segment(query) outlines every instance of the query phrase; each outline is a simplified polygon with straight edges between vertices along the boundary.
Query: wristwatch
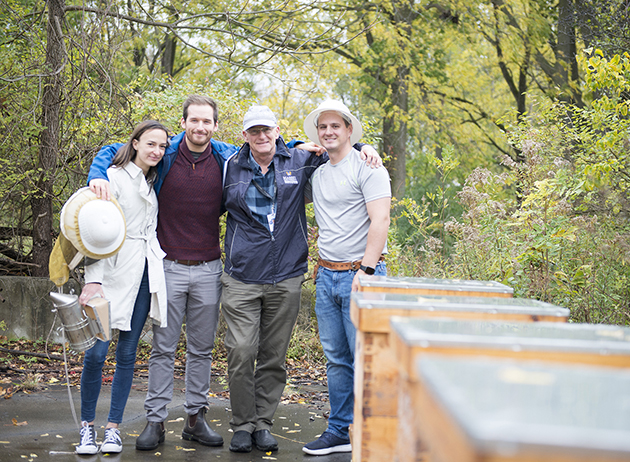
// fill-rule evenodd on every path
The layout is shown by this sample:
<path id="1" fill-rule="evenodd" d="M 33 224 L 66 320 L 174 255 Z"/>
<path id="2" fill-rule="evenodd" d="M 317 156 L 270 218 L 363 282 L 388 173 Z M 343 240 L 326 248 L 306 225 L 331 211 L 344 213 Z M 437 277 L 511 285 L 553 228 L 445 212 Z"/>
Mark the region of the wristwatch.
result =
<path id="1" fill-rule="evenodd" d="M 362 265 L 360 265 L 360 270 L 364 271 L 367 275 L 373 275 L 375 272 L 375 268 Z"/>

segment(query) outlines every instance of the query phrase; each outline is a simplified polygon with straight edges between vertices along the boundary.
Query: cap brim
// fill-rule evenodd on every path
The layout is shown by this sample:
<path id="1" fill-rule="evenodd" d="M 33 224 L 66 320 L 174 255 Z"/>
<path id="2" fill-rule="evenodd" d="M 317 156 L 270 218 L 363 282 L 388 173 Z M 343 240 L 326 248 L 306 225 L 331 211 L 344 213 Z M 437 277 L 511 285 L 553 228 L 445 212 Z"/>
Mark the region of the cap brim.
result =
<path id="1" fill-rule="evenodd" d="M 243 126 L 243 131 L 245 131 L 255 126 L 257 126 L 276 127 L 277 125 L 278 124 L 269 120 L 255 120 L 249 122 Z"/>
<path id="2" fill-rule="evenodd" d="M 321 113 L 326 112 L 336 112 L 342 114 L 338 111 L 333 109 L 316 109 L 307 116 L 304 122 L 304 130 L 309 140 L 319 145 L 321 145 L 318 134 L 317 127 L 315 126 L 315 122 Z M 356 144 L 361 138 L 363 134 L 362 126 L 359 120 L 354 115 L 345 113 L 343 115 L 350 118 L 353 129 L 350 139 L 352 145 Z"/>

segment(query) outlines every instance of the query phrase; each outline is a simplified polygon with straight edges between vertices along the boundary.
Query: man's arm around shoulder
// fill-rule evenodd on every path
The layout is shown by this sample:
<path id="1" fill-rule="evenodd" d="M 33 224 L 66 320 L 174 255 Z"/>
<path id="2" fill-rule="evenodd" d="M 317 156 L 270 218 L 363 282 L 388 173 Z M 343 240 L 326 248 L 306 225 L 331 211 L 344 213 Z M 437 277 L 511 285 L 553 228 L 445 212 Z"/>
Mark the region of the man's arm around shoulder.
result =
<path id="1" fill-rule="evenodd" d="M 224 160 L 228 160 L 232 156 L 239 150 L 239 147 L 231 144 L 215 140 L 213 137 L 211 141 L 212 150 L 217 152 Z"/>
<path id="2" fill-rule="evenodd" d="M 113 159 L 123 143 L 113 143 L 102 148 L 95 157 L 90 167 L 88 177 L 88 184 L 91 190 L 100 198 L 106 200 L 110 200 L 109 182 L 107 174 L 107 170 L 110 166 Z"/>

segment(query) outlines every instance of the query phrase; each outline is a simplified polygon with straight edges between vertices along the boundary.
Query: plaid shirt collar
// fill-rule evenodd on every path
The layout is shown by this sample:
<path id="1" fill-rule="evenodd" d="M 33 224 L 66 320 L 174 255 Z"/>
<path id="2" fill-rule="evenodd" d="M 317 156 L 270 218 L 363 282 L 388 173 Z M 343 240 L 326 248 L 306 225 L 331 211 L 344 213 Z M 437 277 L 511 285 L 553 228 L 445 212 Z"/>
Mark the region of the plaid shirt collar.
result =
<path id="1" fill-rule="evenodd" d="M 254 175 L 245 195 L 245 200 L 253 216 L 269 230 L 269 217 L 275 215 L 276 205 L 276 187 L 274 162 L 272 160 L 268 167 L 266 174 L 262 174 L 262 169 L 254 159 L 250 151 L 249 156 L 249 164 L 253 171 Z"/>

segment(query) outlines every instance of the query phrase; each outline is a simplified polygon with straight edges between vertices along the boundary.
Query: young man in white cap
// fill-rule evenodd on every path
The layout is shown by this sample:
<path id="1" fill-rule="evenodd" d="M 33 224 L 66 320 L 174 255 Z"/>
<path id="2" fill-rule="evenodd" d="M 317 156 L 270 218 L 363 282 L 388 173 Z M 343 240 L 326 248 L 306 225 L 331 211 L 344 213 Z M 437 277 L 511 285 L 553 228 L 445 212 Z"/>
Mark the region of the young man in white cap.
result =
<path id="1" fill-rule="evenodd" d="M 314 173 L 311 179 L 311 191 L 307 191 L 307 197 L 312 196 L 319 233 L 318 243 L 319 257 L 316 278 L 316 312 L 321 343 L 327 358 L 327 377 L 331 410 L 326 431 L 316 440 L 302 447 L 305 454 L 322 455 L 338 452 L 351 452 L 348 427 L 353 421 L 354 393 L 354 358 L 356 331 L 350 319 L 350 294 L 357 290 L 359 275 L 386 275 L 383 257 L 387 250 L 386 245 L 390 217 L 391 191 L 389 176 L 385 168 L 369 169 L 359 158 L 359 154 L 352 146 L 362 135 L 361 123 L 342 102 L 330 100 L 323 103 L 305 119 L 304 128 L 308 138 L 326 148 L 330 159 Z"/>
<path id="2" fill-rule="evenodd" d="M 234 452 L 250 452 L 253 446 L 262 451 L 276 451 L 279 445 L 271 433 L 272 420 L 286 383 L 285 356 L 300 306 L 301 288 L 307 268 L 308 243 L 304 199 L 304 190 L 312 173 L 328 158 L 314 156 L 300 149 L 288 148 L 281 136 L 276 117 L 267 106 L 252 106 L 244 116 L 243 131 L 245 143 L 238 153 L 227 162 L 223 199 L 228 213 L 226 225 L 222 304 L 222 311 L 227 323 L 225 343 L 228 353 L 228 369 L 232 418 L 230 423 L 234 432 L 229 449 Z"/>

